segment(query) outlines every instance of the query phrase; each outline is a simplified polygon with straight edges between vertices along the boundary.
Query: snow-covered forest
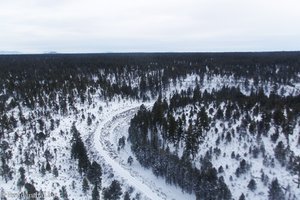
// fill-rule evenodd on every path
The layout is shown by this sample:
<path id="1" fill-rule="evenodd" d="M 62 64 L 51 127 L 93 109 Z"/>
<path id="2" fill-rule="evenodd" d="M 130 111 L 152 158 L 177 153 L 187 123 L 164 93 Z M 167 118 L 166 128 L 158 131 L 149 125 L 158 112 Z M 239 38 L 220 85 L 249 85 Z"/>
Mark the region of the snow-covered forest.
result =
<path id="1" fill-rule="evenodd" d="M 262 199 L 279 200 L 283 199 L 298 200 L 300 195 L 300 52 L 274 52 L 272 53 L 178 53 L 100 54 L 0 55 L 0 199 L 60 199 L 64 200 L 93 199 L 154 199 L 205 199 Z"/>

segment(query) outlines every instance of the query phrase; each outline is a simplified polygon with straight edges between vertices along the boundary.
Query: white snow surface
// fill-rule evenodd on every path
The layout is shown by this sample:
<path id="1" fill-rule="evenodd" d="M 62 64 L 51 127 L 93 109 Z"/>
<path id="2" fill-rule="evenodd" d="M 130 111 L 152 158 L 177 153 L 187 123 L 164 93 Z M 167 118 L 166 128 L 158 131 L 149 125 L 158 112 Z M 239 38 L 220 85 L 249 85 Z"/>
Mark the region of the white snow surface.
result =
<path id="1" fill-rule="evenodd" d="M 174 199 L 184 200 L 195 199 L 195 195 L 191 194 L 183 193 L 180 188 L 166 184 L 163 178 L 154 176 L 150 169 L 146 169 L 140 165 L 131 151 L 128 141 L 124 148 L 118 151 L 117 147 L 119 138 L 123 136 L 128 137 L 128 129 L 130 120 L 134 115 L 143 103 L 149 108 L 153 105 L 154 101 L 146 102 L 147 103 L 116 98 L 109 102 L 101 100 L 95 94 L 92 105 L 76 103 L 76 107 L 79 113 L 71 112 L 67 115 L 53 114 L 52 117 L 55 121 L 59 119 L 59 125 L 57 125 L 45 142 L 44 147 L 38 146 L 32 137 L 28 136 L 30 129 L 29 125 L 22 125 L 18 121 L 18 127 L 10 133 L 6 134 L 4 140 L 8 142 L 12 153 L 12 157 L 8 164 L 13 167 L 13 179 L 7 182 L 2 178 L 0 178 L 0 197 L 5 194 L 8 200 L 15 199 L 19 199 L 16 195 L 25 190 L 17 187 L 17 181 L 20 176 L 18 170 L 22 165 L 25 170 L 26 181 L 33 183 L 35 187 L 38 191 L 43 190 L 47 199 L 53 199 L 53 196 L 59 196 L 59 191 L 62 186 L 66 186 L 70 200 L 71 199 L 79 200 L 84 199 L 91 199 L 91 188 L 86 195 L 82 191 L 82 176 L 78 173 L 77 166 L 77 162 L 71 159 L 71 150 L 70 141 L 72 136 L 70 131 L 73 121 L 79 131 L 87 149 L 91 161 L 94 160 L 101 164 L 103 170 L 102 187 L 108 187 L 113 179 L 119 180 L 122 184 L 122 191 L 124 192 L 132 187 L 134 190 L 131 195 L 131 199 L 136 195 L 141 194 L 141 199 L 165 200 L 170 199 Z M 215 167 L 224 166 L 227 164 L 229 168 L 225 170 L 224 178 L 233 195 L 236 199 L 240 196 L 241 192 L 245 193 L 249 199 L 263 199 L 267 197 L 267 191 L 262 191 L 263 186 L 261 182 L 257 180 L 257 186 L 258 190 L 254 193 L 248 192 L 247 185 L 251 176 L 256 177 L 260 176 L 260 169 L 264 168 L 261 156 L 257 159 L 251 159 L 251 172 L 245 177 L 237 180 L 229 181 L 230 177 L 238 166 L 239 160 L 235 161 L 231 160 L 227 155 L 222 159 L 213 159 L 213 163 Z M 224 85 L 229 86 L 237 86 L 237 82 L 234 81 L 234 77 L 214 77 L 209 79 L 205 76 L 204 85 L 200 87 L 202 91 L 207 90 L 208 92 L 221 89 Z M 286 174 L 279 164 L 275 163 L 276 168 L 270 168 L 269 171 L 264 171 L 270 178 L 277 177 L 282 185 L 285 187 L 292 182 L 292 178 L 290 174 Z M 166 90 L 164 96 L 168 97 L 176 90 L 186 89 L 190 87 L 194 88 L 199 77 L 195 75 L 190 75 L 180 83 L 175 84 Z M 59 170 L 59 176 L 55 177 L 52 173 L 47 172 L 43 177 L 40 172 L 40 164 L 46 161 L 43 155 L 46 148 L 55 156 L 50 162 L 52 169 L 55 165 Z M 242 149 L 242 145 L 237 141 L 231 141 L 233 145 L 221 144 L 222 153 L 229 155 L 232 151 L 239 152 L 241 156 L 249 150 Z M 20 154 L 20 150 L 36 153 L 34 165 L 27 166 L 20 161 L 24 158 L 24 153 Z M 299 155 L 300 149 L 296 142 L 298 137 L 300 128 L 299 123 L 291 139 L 291 147 L 295 153 Z M 285 88 L 285 95 L 294 95 L 299 94 L 300 83 L 298 83 L 293 86 L 280 86 Z M 201 146 L 199 155 L 207 151 L 209 146 L 214 146 L 217 134 L 207 137 L 207 146 Z M 22 107 L 24 116 L 27 117 L 44 110 L 40 109 L 33 111 Z M 275 145 L 262 138 L 267 152 L 273 152 Z M 88 127 L 86 119 L 82 119 L 82 115 L 95 115 L 92 125 Z M 127 163 L 128 156 L 132 156 L 134 160 L 131 166 Z M 46 128 L 50 126 L 49 119 L 44 119 Z M 10 115 L 18 112 L 17 108 L 6 114 Z M 14 142 L 14 133 L 19 134 L 19 139 Z M 244 94 L 250 94 L 246 89 L 242 88 Z M 297 190 L 293 184 L 291 190 Z M 36 120 L 33 125 L 38 127 Z M 283 140 L 283 138 L 279 138 L 278 141 Z M 249 81 L 251 86 L 253 81 Z M 218 123 L 218 129 L 221 129 Z M 181 148 L 178 152 L 182 152 Z"/>
<path id="2" fill-rule="evenodd" d="M 194 195 L 181 192 L 180 188 L 166 184 L 163 178 L 154 177 L 150 169 L 143 168 L 135 159 L 131 167 L 127 162 L 127 158 L 130 156 L 135 157 L 131 152 L 129 144 L 125 145 L 125 149 L 117 150 L 118 139 L 125 135 L 126 139 L 128 135 L 128 129 L 130 120 L 142 104 L 134 103 L 132 104 L 125 104 L 124 106 L 118 108 L 119 104 L 113 105 L 109 112 L 103 115 L 99 119 L 99 123 L 93 132 L 83 137 L 86 137 L 86 143 L 89 147 L 89 152 L 94 160 L 100 163 L 105 163 L 106 167 L 117 179 L 121 180 L 123 185 L 134 187 L 138 192 L 142 194 L 145 199 L 195 199 Z M 147 103 L 146 106 L 152 105 L 152 103 Z"/>

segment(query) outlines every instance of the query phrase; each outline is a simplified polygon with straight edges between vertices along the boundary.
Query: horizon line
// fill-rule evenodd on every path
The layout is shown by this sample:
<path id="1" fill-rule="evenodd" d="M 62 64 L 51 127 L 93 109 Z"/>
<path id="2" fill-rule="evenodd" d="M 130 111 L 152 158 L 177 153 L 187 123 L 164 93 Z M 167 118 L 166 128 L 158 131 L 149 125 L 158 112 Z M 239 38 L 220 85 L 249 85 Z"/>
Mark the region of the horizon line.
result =
<path id="1" fill-rule="evenodd" d="M 194 54 L 192 53 L 199 54 L 209 54 L 218 53 L 222 54 L 233 53 L 295 53 L 300 52 L 300 50 L 259 50 L 257 51 L 117 51 L 97 52 L 58 52 L 54 51 L 44 52 L 29 53 L 16 51 L 0 51 L 0 55 L 2 56 L 9 55 L 67 55 L 86 54 L 181 54 L 179 53 L 186 54 Z"/>

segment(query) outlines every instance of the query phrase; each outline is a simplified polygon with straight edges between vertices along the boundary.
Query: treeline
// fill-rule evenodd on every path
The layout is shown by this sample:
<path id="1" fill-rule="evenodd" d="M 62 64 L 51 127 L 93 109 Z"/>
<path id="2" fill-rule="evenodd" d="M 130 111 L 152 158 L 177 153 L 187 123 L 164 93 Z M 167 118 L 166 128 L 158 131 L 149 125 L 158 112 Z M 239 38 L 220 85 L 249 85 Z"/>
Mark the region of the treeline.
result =
<path id="1" fill-rule="evenodd" d="M 99 88 L 101 92 L 99 95 L 104 99 L 110 99 L 119 94 L 123 98 L 129 98 L 145 100 L 155 97 L 170 84 L 171 80 L 175 81 L 184 78 L 188 74 L 196 74 L 203 78 L 205 75 L 209 76 L 228 76 L 232 75 L 236 78 L 253 79 L 256 85 L 263 82 L 290 84 L 299 81 L 298 75 L 300 71 L 299 67 L 300 57 L 298 52 L 288 52 L 284 53 L 198 53 L 151 54 L 82 54 L 66 55 L 62 54 L 54 55 L 14 55 L 0 56 L 0 102 L 0 112 L 3 112 L 5 108 L 4 103 L 9 97 L 14 97 L 7 109 L 19 104 L 32 108 L 38 106 L 43 107 L 48 106 L 54 110 L 66 111 L 68 106 L 73 107 L 75 97 L 80 97 L 81 102 L 89 101 L 89 96 L 95 95 Z"/>

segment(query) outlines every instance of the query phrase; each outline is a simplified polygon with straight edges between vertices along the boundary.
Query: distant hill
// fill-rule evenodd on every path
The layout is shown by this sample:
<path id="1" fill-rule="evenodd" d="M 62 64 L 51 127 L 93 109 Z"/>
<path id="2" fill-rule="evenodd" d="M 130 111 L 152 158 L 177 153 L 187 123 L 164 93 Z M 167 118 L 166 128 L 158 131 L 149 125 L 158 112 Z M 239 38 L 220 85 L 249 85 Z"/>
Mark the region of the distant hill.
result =
<path id="1" fill-rule="evenodd" d="M 58 54 L 58 52 L 54 51 L 50 51 L 48 52 L 43 53 L 45 54 Z"/>
<path id="2" fill-rule="evenodd" d="M 10 54 L 21 54 L 21 52 L 17 51 L 0 51 L 0 54 L 7 54 L 5 55 Z"/>

